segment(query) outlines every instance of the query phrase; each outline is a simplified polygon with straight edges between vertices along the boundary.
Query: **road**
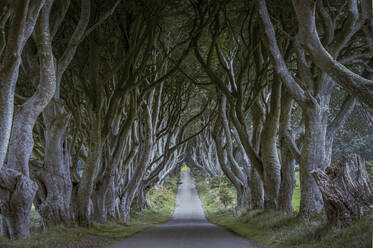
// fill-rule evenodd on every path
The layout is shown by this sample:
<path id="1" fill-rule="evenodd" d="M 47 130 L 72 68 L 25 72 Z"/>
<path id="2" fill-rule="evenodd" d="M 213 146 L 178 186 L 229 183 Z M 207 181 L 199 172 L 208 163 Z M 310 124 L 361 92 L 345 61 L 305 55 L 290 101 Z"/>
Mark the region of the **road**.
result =
<path id="1" fill-rule="evenodd" d="M 182 184 L 179 185 L 178 192 L 176 198 L 176 204 L 174 214 L 168 222 L 159 226 L 150 228 L 125 239 L 121 242 L 110 245 L 106 248 L 264 248 L 264 247 L 252 241 L 238 236 L 219 226 L 209 223 L 205 217 L 201 202 L 197 192 L 194 180 L 189 172 L 181 172 L 181 180 Z"/>

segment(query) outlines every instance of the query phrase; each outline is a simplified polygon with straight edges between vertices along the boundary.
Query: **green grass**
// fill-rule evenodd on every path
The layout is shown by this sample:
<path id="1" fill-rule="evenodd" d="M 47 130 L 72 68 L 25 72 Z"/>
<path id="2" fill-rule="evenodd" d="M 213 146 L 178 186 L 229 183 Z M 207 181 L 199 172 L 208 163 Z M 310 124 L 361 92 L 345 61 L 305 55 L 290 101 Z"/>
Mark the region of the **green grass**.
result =
<path id="1" fill-rule="evenodd" d="M 147 195 L 149 208 L 144 210 L 140 213 L 131 213 L 132 219 L 127 223 L 116 223 L 112 222 L 102 223 L 94 223 L 87 228 L 81 227 L 75 227 L 57 226 L 48 230 L 47 232 L 36 234 L 25 240 L 14 241 L 10 241 L 4 238 L 0 238 L 0 247 L 8 248 L 41 248 L 54 247 L 57 245 L 67 245 L 79 247 L 102 247 L 150 227 L 166 221 L 171 217 L 174 209 L 177 187 L 177 177 L 171 177 L 166 180 L 165 186 L 151 189 Z M 31 217 L 31 222 L 33 226 L 39 221 L 37 212 L 33 209 Z"/>
<path id="2" fill-rule="evenodd" d="M 186 172 L 190 171 L 190 168 L 185 164 L 181 167 L 181 171 L 184 172 Z"/>
<path id="3" fill-rule="evenodd" d="M 335 248 L 339 247 L 358 248 L 370 248 L 373 228 L 372 220 L 368 219 L 364 219 L 356 223 L 351 227 L 342 229 L 334 228 L 326 229 L 324 221 L 321 217 L 314 218 L 308 221 L 298 218 L 294 215 L 285 215 L 279 212 L 270 211 L 256 210 L 240 215 L 235 211 L 233 205 L 228 208 L 223 208 L 221 203 L 217 197 L 217 189 L 212 189 L 207 181 L 199 179 L 199 183 L 198 190 L 205 209 L 206 217 L 212 222 L 224 226 L 233 231 L 241 235 L 252 239 L 270 248 Z"/>
<path id="4" fill-rule="evenodd" d="M 296 186 L 294 190 L 292 203 L 293 207 L 294 212 L 295 211 L 299 211 L 300 203 L 300 185 L 299 172 L 296 172 Z"/>
<path id="5" fill-rule="evenodd" d="M 123 238 L 144 229 L 144 225 L 131 225 L 127 226 L 116 223 L 93 223 L 90 227 L 86 228 L 80 227 L 75 227 L 71 228 L 63 226 L 57 226 L 50 229 L 46 232 L 36 235 L 34 235 L 26 240 L 10 241 L 4 238 L 0 238 L 0 247 L 30 248 L 35 247 L 41 248 L 48 247 L 52 247 L 57 244 L 60 245 L 65 245 L 83 243 L 90 241 L 95 241 L 95 246 L 90 247 L 100 247 L 108 244 L 117 239 Z"/>

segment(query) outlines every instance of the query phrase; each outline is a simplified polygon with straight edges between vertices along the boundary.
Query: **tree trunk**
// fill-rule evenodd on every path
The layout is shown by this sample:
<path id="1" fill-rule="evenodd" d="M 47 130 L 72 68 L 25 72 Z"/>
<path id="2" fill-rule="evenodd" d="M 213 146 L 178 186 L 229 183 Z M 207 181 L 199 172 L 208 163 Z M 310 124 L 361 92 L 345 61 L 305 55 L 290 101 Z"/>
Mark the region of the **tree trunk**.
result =
<path id="1" fill-rule="evenodd" d="M 359 219 L 367 213 L 372 214 L 373 212 L 373 189 L 366 171 L 365 164 L 359 155 L 354 154 L 345 157 L 333 167 L 327 167 L 325 171 L 318 169 L 314 170 L 312 173 L 322 193 L 324 202 L 325 212 L 327 217 L 328 223 L 341 227 L 350 225 L 354 221 Z"/>
<path id="2" fill-rule="evenodd" d="M 234 186 L 236 190 L 237 194 L 237 207 L 239 208 L 243 207 L 242 205 L 243 195 L 245 190 L 244 189 L 242 183 L 235 175 L 227 164 L 228 161 L 225 161 L 224 155 L 225 151 L 223 150 L 221 133 L 219 133 L 220 131 L 221 123 L 221 118 L 218 118 L 215 125 L 213 133 L 213 138 L 216 146 L 218 158 L 220 164 L 223 172 Z"/>
<path id="3" fill-rule="evenodd" d="M 223 94 L 219 102 L 218 99 L 219 104 L 219 108 L 221 117 L 220 117 L 225 135 L 226 141 L 226 149 L 228 160 L 230 164 L 230 168 L 225 169 L 229 174 L 233 174 L 229 177 L 234 180 L 234 184 L 237 190 L 237 208 L 241 209 L 248 208 L 249 203 L 248 202 L 249 193 L 248 186 L 247 177 L 241 169 L 238 164 L 234 156 L 233 141 L 231 137 L 232 135 L 230 122 L 227 116 L 227 102 L 226 98 Z M 237 141 L 240 142 L 240 140 Z"/>
<path id="4" fill-rule="evenodd" d="M 253 209 L 262 209 L 264 206 L 264 192 L 263 181 L 259 174 L 257 170 L 254 166 L 251 166 L 251 171 L 249 181 L 249 185 L 251 189 L 251 199 L 252 203 L 251 204 Z M 260 138 L 263 127 L 264 114 L 258 101 L 252 106 L 253 126 L 252 135 L 251 140 L 253 147 L 256 153 L 259 153 L 260 147 Z"/>
<path id="5" fill-rule="evenodd" d="M 284 212 L 290 214 L 292 213 L 293 209 L 292 203 L 294 190 L 296 185 L 295 166 L 295 160 L 290 150 L 285 146 L 287 145 L 280 141 L 281 153 L 281 184 L 279 194 L 279 210 Z"/>
<path id="6" fill-rule="evenodd" d="M 147 136 L 145 142 L 143 149 L 140 150 L 139 154 L 143 154 L 139 162 L 139 163 L 136 167 L 133 175 L 125 189 L 123 194 L 121 198 L 120 207 L 121 221 L 127 222 L 130 218 L 130 214 L 131 206 L 135 196 L 138 191 L 141 181 L 146 171 L 146 166 L 150 163 L 152 144 L 153 146 L 151 134 L 148 132 L 144 135 Z"/>
<path id="7" fill-rule="evenodd" d="M 11 239 L 18 239 L 28 237 L 30 234 L 29 230 L 30 222 L 29 213 L 30 215 L 32 203 L 38 188 L 36 183 L 31 180 L 30 178 L 25 176 L 21 173 L 12 169 L 6 168 L 0 168 L 0 213 L 3 217 L 4 235 Z"/>
<path id="8" fill-rule="evenodd" d="M 344 124 L 346 120 L 351 114 L 355 107 L 356 101 L 356 99 L 350 95 L 348 95 L 343 102 L 338 113 L 331 123 L 328 125 L 326 138 L 325 145 L 325 154 L 324 165 L 329 166 L 331 165 L 332 155 L 333 143 L 336 133 Z"/>
<path id="9" fill-rule="evenodd" d="M 141 140 L 140 150 L 138 154 L 139 158 L 137 163 L 133 174 L 130 180 L 126 186 L 121 196 L 119 210 L 120 208 L 121 220 L 127 222 L 130 218 L 130 212 L 132 203 L 141 183 L 143 179 L 148 166 L 152 157 L 152 151 L 154 144 L 153 138 L 155 134 L 155 129 L 152 122 L 153 113 L 152 111 L 154 106 L 153 101 L 154 91 L 149 94 L 144 119 L 143 128 L 143 140 Z M 140 123 L 139 126 L 141 128 Z"/>
<path id="10" fill-rule="evenodd" d="M 251 167 L 250 179 L 249 184 L 251 191 L 251 205 L 253 209 L 263 209 L 264 207 L 264 191 L 263 182 L 259 174 L 254 167 Z"/>
<path id="11" fill-rule="evenodd" d="M 17 111 L 14 118 L 12 132 L 9 144 L 8 157 L 8 167 L 17 170 L 27 177 L 29 177 L 29 160 L 34 146 L 33 133 L 33 128 L 38 117 L 42 111 L 47 105 L 52 98 L 54 94 L 56 86 L 56 79 L 54 63 L 49 30 L 49 14 L 52 3 L 48 2 L 42 10 L 36 25 L 35 28 L 34 36 L 38 51 L 38 55 L 40 63 L 40 82 L 33 96 L 26 101 Z M 10 226 L 18 221 L 16 220 L 12 220 L 13 216 L 8 216 L 6 221 Z M 23 213 L 30 213 L 32 204 L 25 204 L 24 207 L 30 207 L 30 209 L 18 210 Z M 8 230 L 14 229 L 15 227 L 8 226 Z M 29 215 L 25 215 L 24 218 L 29 219 Z M 14 218 L 18 218 L 15 214 Z M 28 224 L 25 228 L 29 228 Z M 26 192 L 24 193 L 30 195 Z"/>
<path id="12" fill-rule="evenodd" d="M 126 222 L 127 222 L 130 220 L 130 216 L 131 206 L 136 193 L 136 187 L 134 186 L 131 188 L 127 188 L 127 189 L 122 196 L 120 200 L 119 210 L 120 212 L 120 217 L 121 221 Z"/>
<path id="13" fill-rule="evenodd" d="M 107 221 L 106 197 L 107 192 L 109 188 L 107 187 L 110 185 L 108 181 L 106 176 L 103 177 L 103 178 L 98 181 L 100 182 L 96 182 L 94 188 L 94 194 L 92 194 L 93 212 L 93 220 L 97 222 L 102 223 Z"/>
<path id="14" fill-rule="evenodd" d="M 143 210 L 149 207 L 147 203 L 147 194 L 150 189 L 150 187 L 141 183 L 143 184 L 139 187 L 135 200 L 135 204 L 134 209 L 141 212 Z"/>
<path id="15" fill-rule="evenodd" d="M 42 222 L 45 227 L 51 227 L 62 223 L 67 224 L 71 223 L 71 215 L 70 208 L 72 188 L 72 183 L 70 175 L 70 164 L 68 160 L 65 156 L 69 156 L 66 145 L 64 149 L 64 143 L 65 133 L 70 120 L 70 114 L 65 111 L 63 103 L 55 100 L 49 105 L 54 107 L 55 119 L 51 120 L 46 124 L 47 126 L 45 135 L 46 139 L 44 163 L 42 167 L 34 166 L 32 169 L 32 176 L 39 185 L 39 190 L 35 199 L 35 206 L 42 218 Z"/>
<path id="16" fill-rule="evenodd" d="M 301 198 L 299 215 L 305 218 L 308 218 L 313 215 L 320 213 L 323 205 L 321 193 L 314 179 L 311 174 L 311 171 L 320 168 L 326 168 L 323 164 L 325 155 L 325 143 L 327 120 L 327 116 L 322 110 L 320 105 L 312 104 L 310 103 L 311 106 L 303 111 L 305 122 L 305 129 L 304 142 L 300 162 L 300 178 Z"/>
<path id="17" fill-rule="evenodd" d="M 18 0 L 13 3 L 14 16 L 9 24 L 7 44 L 2 59 L 3 62 L 0 66 L 0 168 L 3 166 L 8 148 L 9 139 L 11 134 L 14 105 L 14 93 L 16 84 L 18 77 L 19 69 L 21 62 L 21 56 L 24 46 L 34 30 L 35 23 L 38 18 L 39 13 L 45 2 L 46 1 L 33 1 L 33 2 L 22 0 Z"/>
<path id="18" fill-rule="evenodd" d="M 111 180 L 111 182 L 108 186 L 107 192 L 106 195 L 106 210 L 107 220 L 112 221 L 119 219 L 119 217 L 116 212 L 117 206 L 118 201 L 116 193 L 116 188 L 114 184 L 114 180 Z"/>
<path id="19" fill-rule="evenodd" d="M 93 192 L 94 186 L 94 182 L 101 162 L 102 148 L 103 148 L 101 134 L 101 122 L 100 118 L 97 113 L 93 113 L 92 109 L 89 110 L 90 120 L 89 141 L 89 145 L 88 147 L 89 153 L 82 177 L 79 186 L 77 196 L 79 197 L 75 200 L 79 201 L 78 208 L 76 214 L 76 219 L 79 224 L 83 226 L 86 226 L 90 224 L 92 220 L 93 206 L 91 197 Z"/>
<path id="20" fill-rule="evenodd" d="M 261 140 L 261 158 L 263 163 L 264 171 L 264 208 L 267 209 L 277 210 L 278 206 L 278 197 L 280 188 L 281 180 L 281 166 L 277 150 L 277 134 L 279 122 L 280 113 L 281 93 L 281 84 L 275 75 L 274 81 L 272 87 L 270 107 L 270 110 L 268 114 L 263 128 Z"/>
<path id="21" fill-rule="evenodd" d="M 104 171 L 100 172 L 104 175 L 98 179 L 96 179 L 94 190 L 95 193 L 92 195 L 92 199 L 94 208 L 93 210 L 94 212 L 93 216 L 95 221 L 99 222 L 103 222 L 107 221 L 108 217 L 114 218 L 115 216 L 113 212 L 113 205 L 108 201 L 109 199 L 114 200 L 113 198 L 110 198 L 110 192 L 114 184 L 114 178 L 116 173 L 118 173 L 118 165 L 121 161 L 116 161 L 116 159 L 111 160 L 106 158 Z"/>
<path id="22" fill-rule="evenodd" d="M 291 126 L 290 122 L 292 106 L 293 101 L 287 92 L 283 90 L 281 101 L 280 132 L 279 130 L 280 141 L 281 163 L 281 182 L 279 196 L 279 210 L 289 214 L 291 214 L 293 210 L 292 201 L 294 190 L 296 185 L 295 168 L 295 160 L 293 155 L 286 141 L 286 135 L 290 132 Z"/>

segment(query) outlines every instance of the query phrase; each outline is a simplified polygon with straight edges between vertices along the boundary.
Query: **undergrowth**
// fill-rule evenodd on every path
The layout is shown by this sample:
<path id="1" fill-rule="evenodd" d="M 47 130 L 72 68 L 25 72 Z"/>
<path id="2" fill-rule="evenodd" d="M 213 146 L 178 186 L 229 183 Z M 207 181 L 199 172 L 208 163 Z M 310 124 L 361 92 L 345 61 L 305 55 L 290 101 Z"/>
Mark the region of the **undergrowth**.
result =
<path id="1" fill-rule="evenodd" d="M 231 230 L 243 236 L 250 238 L 267 247 L 272 248 L 338 248 L 370 248 L 372 244 L 372 239 L 373 223 L 371 219 L 363 219 L 348 228 L 341 229 L 333 227 L 326 227 L 323 217 L 316 217 L 310 220 L 306 220 L 298 218 L 294 215 L 286 215 L 279 212 L 272 211 L 254 210 L 244 213 L 235 211 L 235 201 L 233 201 L 227 207 L 218 195 L 220 186 L 218 182 L 225 180 L 220 178 L 214 179 L 209 182 L 198 176 L 199 185 L 198 188 L 199 194 L 204 206 L 206 215 L 209 221 L 226 227 Z M 233 188 L 231 184 L 222 183 L 228 188 L 226 190 L 232 194 Z"/>

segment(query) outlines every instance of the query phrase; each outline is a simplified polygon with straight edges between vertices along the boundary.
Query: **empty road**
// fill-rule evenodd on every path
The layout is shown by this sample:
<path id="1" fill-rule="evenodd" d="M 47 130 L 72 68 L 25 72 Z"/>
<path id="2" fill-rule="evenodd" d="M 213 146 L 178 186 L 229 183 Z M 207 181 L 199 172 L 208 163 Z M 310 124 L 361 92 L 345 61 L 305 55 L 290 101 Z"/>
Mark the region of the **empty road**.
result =
<path id="1" fill-rule="evenodd" d="M 189 172 L 181 172 L 181 185 L 179 185 L 176 201 L 175 211 L 171 219 L 166 223 L 156 227 L 152 227 L 123 240 L 123 241 L 111 245 L 106 248 L 262 248 L 264 247 L 254 242 L 238 236 L 219 226 L 209 223 L 205 217 L 201 202 L 198 195 L 194 181 Z"/>

